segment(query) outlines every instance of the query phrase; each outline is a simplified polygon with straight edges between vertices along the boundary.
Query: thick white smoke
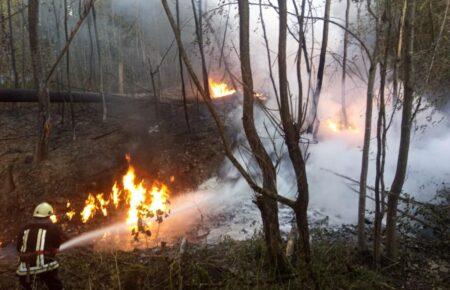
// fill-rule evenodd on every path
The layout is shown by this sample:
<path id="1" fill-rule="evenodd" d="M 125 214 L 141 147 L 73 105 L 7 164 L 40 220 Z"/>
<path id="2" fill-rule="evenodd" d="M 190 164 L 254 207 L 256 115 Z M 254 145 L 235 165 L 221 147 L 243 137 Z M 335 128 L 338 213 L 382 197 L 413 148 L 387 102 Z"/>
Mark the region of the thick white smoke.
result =
<path id="1" fill-rule="evenodd" d="M 309 145 L 309 157 L 307 165 L 308 180 L 310 191 L 310 209 L 309 214 L 312 220 L 328 215 L 331 226 L 346 223 L 355 223 L 357 219 L 358 195 L 350 187 L 357 188 L 355 184 L 333 174 L 330 170 L 358 180 L 361 166 L 361 150 L 364 124 L 366 85 L 362 80 L 348 78 L 347 85 L 348 112 L 351 124 L 357 129 L 353 131 L 334 132 L 327 127 L 327 120 L 340 121 L 340 69 L 333 63 L 333 59 L 328 55 L 326 79 L 322 91 L 318 117 L 322 121 L 318 143 Z M 414 131 L 412 135 L 407 177 L 404 191 L 421 200 L 430 200 L 439 188 L 445 185 L 450 176 L 450 155 L 447 150 L 450 146 L 450 124 L 445 112 L 435 111 L 431 108 L 417 114 L 416 127 L 427 129 Z M 202 189 L 215 197 L 221 197 L 220 207 L 204 208 L 216 221 L 218 216 L 224 218 L 212 232 L 210 236 L 214 238 L 223 235 L 229 235 L 235 238 L 246 238 L 261 227 L 259 213 L 253 202 L 253 192 L 229 161 L 225 160 L 218 177 L 205 182 Z M 275 130 L 264 113 L 258 110 L 255 117 L 255 122 L 267 150 L 274 156 L 276 151 L 282 149 L 278 154 L 284 155 L 278 171 L 277 181 L 279 193 L 293 198 L 296 194 L 295 179 L 281 136 L 275 135 L 275 149 L 270 138 Z M 271 86 L 268 76 L 268 66 L 258 17 L 260 10 L 256 7 L 251 7 L 252 33 L 251 46 L 253 72 L 257 90 L 271 91 Z M 390 186 L 395 172 L 400 134 L 401 109 L 394 116 L 392 125 L 388 135 L 385 175 L 386 187 Z M 276 59 L 278 23 L 276 12 L 265 9 L 264 15 L 272 51 L 272 60 Z M 333 53 L 341 54 L 342 30 L 331 24 L 328 51 Z M 290 39 L 288 43 L 288 55 L 290 55 L 290 71 L 291 93 L 296 96 L 295 53 L 297 48 L 294 40 Z M 372 135 L 368 184 L 373 185 L 374 179 L 376 142 L 374 125 Z M 245 140 L 241 126 L 241 109 L 239 108 L 228 116 L 230 121 L 240 133 L 239 140 Z M 280 211 L 280 222 L 283 229 L 288 231 L 292 217 L 291 210 L 281 206 Z M 345 8 L 341 3 L 333 3 L 331 17 L 337 21 L 341 21 Z M 364 67 L 358 48 L 354 44 L 350 49 L 350 58 L 357 66 Z M 314 36 L 317 54 L 320 47 L 322 23 L 315 23 Z M 234 151 L 243 164 L 251 164 L 251 157 L 241 148 Z M 323 14 L 323 7 L 319 5 L 315 12 L 319 15 Z M 367 200 L 367 210 L 373 209 L 373 201 Z M 376 102 L 374 101 L 374 117 L 372 123 L 376 125 Z M 356 19 L 356 7 L 352 5 L 352 19 Z M 310 46 L 312 37 L 310 28 L 307 37 Z M 267 106 L 272 108 L 277 107 L 272 99 Z M 273 65 L 273 70 L 277 79 L 277 66 Z M 304 70 L 304 85 L 308 81 Z M 391 105 L 387 114 L 391 113 Z M 369 195 L 374 194 L 368 190 Z"/>

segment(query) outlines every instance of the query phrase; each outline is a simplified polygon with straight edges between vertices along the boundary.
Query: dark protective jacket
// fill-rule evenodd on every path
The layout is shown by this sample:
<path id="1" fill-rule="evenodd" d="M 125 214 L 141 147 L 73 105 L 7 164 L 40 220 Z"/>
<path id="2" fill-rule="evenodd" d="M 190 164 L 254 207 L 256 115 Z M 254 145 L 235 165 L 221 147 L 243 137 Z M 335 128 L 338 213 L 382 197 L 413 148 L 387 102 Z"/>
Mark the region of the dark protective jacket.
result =
<path id="1" fill-rule="evenodd" d="M 20 231 L 17 238 L 17 249 L 19 253 L 20 263 L 16 273 L 19 275 L 38 274 L 53 270 L 59 267 L 58 263 L 55 259 L 56 253 L 62 243 L 67 239 L 66 236 L 56 224 L 53 224 L 49 218 L 33 218 L 30 222 L 23 227 Z"/>

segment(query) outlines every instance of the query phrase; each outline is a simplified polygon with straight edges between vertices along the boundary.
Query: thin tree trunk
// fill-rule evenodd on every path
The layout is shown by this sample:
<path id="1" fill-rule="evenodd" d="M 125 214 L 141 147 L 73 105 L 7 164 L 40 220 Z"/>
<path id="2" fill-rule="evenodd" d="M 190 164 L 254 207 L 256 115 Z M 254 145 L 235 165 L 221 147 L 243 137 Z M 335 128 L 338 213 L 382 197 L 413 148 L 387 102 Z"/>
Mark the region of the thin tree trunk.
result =
<path id="1" fill-rule="evenodd" d="M 43 68 L 41 60 L 41 55 L 39 41 L 39 0 L 29 0 L 28 9 L 29 35 L 30 50 L 31 54 L 33 78 L 36 87 L 38 91 L 39 105 L 39 114 L 38 121 L 39 127 L 38 141 L 36 145 L 34 158 L 37 163 L 47 158 L 48 152 L 48 146 L 51 129 L 50 106 L 50 101 L 43 74 Z"/>
<path id="2" fill-rule="evenodd" d="M 21 33 L 22 37 L 21 42 L 22 50 L 21 55 L 22 69 L 22 73 L 21 77 L 22 81 L 22 87 L 25 87 L 26 83 L 26 60 L 25 56 L 26 46 L 26 37 L 25 28 L 26 22 L 25 9 L 25 5 L 24 1 L 26 0 L 21 0 L 22 7 L 21 8 Z"/>
<path id="3" fill-rule="evenodd" d="M 123 61 L 119 61 L 118 66 L 118 93 L 120 94 L 124 94 L 124 66 Z"/>
<path id="4" fill-rule="evenodd" d="M 440 42 L 441 41 L 445 26 L 447 22 L 446 19 L 447 19 L 447 15 L 449 8 L 450 4 L 450 0 L 447 0 L 446 8 L 444 14 L 443 20 L 439 31 L 438 37 L 436 41 L 434 41 L 434 47 L 428 71 L 426 79 L 426 83 L 428 83 L 430 79 L 431 74 L 435 59 L 436 53 L 438 49 Z M 430 2 L 430 12 L 431 10 L 431 0 Z M 429 18 L 432 20 L 432 17 Z"/>
<path id="5" fill-rule="evenodd" d="M 187 109 L 186 92 L 185 83 L 183 65 L 182 58 L 179 50 L 178 52 L 178 56 L 180 73 L 181 87 L 182 96 L 183 100 L 183 104 L 185 119 L 188 131 L 189 132 L 191 131 L 189 121 L 188 111 Z M 179 4 L 179 0 L 176 0 L 176 16 L 178 29 L 180 29 L 180 17 Z"/>
<path id="6" fill-rule="evenodd" d="M 301 13 L 299 14 L 298 8 L 295 0 L 292 1 L 294 6 L 296 14 L 299 27 L 299 42 L 297 52 L 297 58 L 296 69 L 298 88 L 298 95 L 297 129 L 295 130 L 301 131 L 303 126 L 305 113 L 303 107 L 303 86 L 301 72 L 301 62 L 302 50 L 305 42 L 304 37 L 304 33 L 303 29 L 304 25 L 304 16 L 305 10 L 306 0 L 302 0 L 301 9 Z"/>
<path id="7" fill-rule="evenodd" d="M 382 12 L 378 11 L 378 15 L 373 15 L 375 18 L 375 25 L 376 35 L 374 47 L 372 55 L 370 56 L 370 65 L 368 77 L 366 106 L 365 121 L 365 126 L 362 157 L 359 190 L 358 219 L 357 233 L 358 239 L 358 247 L 361 252 L 367 251 L 367 245 L 365 230 L 366 193 L 369 158 L 370 145 L 372 122 L 373 101 L 375 78 L 378 64 L 381 28 L 381 16 Z M 368 3 L 368 8 L 370 11 L 370 0 Z"/>
<path id="8" fill-rule="evenodd" d="M 207 93 L 210 98 L 209 86 L 208 73 L 206 64 L 206 60 L 204 51 L 203 38 L 203 34 L 202 17 L 203 19 L 202 10 L 202 0 L 199 0 L 198 5 L 198 13 L 196 7 L 195 0 L 191 0 L 193 11 L 194 16 L 197 40 L 199 48 L 201 59 L 203 82 L 204 87 L 207 92 Z"/>
<path id="9" fill-rule="evenodd" d="M 75 134 L 75 118 L 74 111 L 73 102 L 71 94 L 71 87 L 70 66 L 70 50 L 71 49 L 67 48 L 66 55 L 66 80 L 67 90 L 69 95 L 71 120 L 72 131 L 73 135 L 73 139 L 75 139 L 76 135 Z M 64 28 L 66 44 L 69 40 L 68 27 L 68 5 L 67 0 L 64 0 Z"/>
<path id="10" fill-rule="evenodd" d="M 347 56 L 347 52 L 349 33 L 348 35 L 349 23 L 350 6 L 351 2 L 350 0 L 346 0 L 346 1 L 345 24 L 343 50 L 342 70 L 341 89 L 341 102 L 342 118 L 345 128 L 347 128 L 349 124 L 348 119 L 346 107 L 346 76 Z"/>
<path id="11" fill-rule="evenodd" d="M 367 90 L 366 108 L 365 119 L 365 126 L 363 146 L 362 160 L 360 180 L 359 198 L 358 213 L 358 225 L 357 229 L 358 237 L 358 246 L 360 251 L 367 251 L 365 228 L 366 193 L 367 176 L 368 172 L 369 156 L 371 132 L 372 120 L 373 94 L 377 64 L 376 60 L 372 60 L 369 71 Z M 378 44 L 375 44 L 374 57 L 378 54 Z"/>
<path id="12" fill-rule="evenodd" d="M 385 86 L 386 82 L 389 52 L 391 51 L 392 16 L 391 11 L 391 4 L 389 0 L 384 0 L 385 18 L 388 22 L 384 32 L 384 53 L 380 71 L 379 110 L 377 125 L 377 146 L 376 169 L 375 192 L 375 204 L 374 239 L 373 251 L 374 255 L 374 260 L 377 266 L 379 266 L 381 259 L 381 233 L 382 221 L 385 210 L 385 190 L 384 175 L 386 152 L 386 142 L 388 126 L 386 122 Z"/>
<path id="13" fill-rule="evenodd" d="M 243 85 L 244 96 L 243 107 L 243 125 L 245 133 L 253 154 L 261 170 L 263 178 L 263 188 L 275 193 L 277 192 L 276 183 L 276 173 L 275 168 L 258 135 L 254 122 L 254 107 L 253 84 L 250 55 L 249 34 L 249 4 L 247 0 L 239 1 L 239 14 L 240 48 L 241 70 Z M 269 256 L 270 262 L 278 274 L 289 272 L 289 268 L 281 246 L 281 237 L 279 228 L 278 213 L 278 205 L 275 199 L 264 196 L 258 195 L 256 202 L 261 212 L 266 243 Z"/>
<path id="14" fill-rule="evenodd" d="M 59 51 L 61 48 L 61 41 L 60 28 L 59 30 L 60 24 L 58 15 L 58 11 L 56 5 L 55 0 L 52 0 L 53 12 L 55 20 L 56 41 L 56 47 L 57 47 L 56 51 Z M 61 87 L 63 84 L 63 79 L 60 67 L 58 67 L 57 70 L 57 78 L 56 76 L 57 82 L 57 90 L 59 94 L 61 91 Z M 65 101 L 60 105 L 61 111 L 61 124 L 64 124 L 65 106 Z"/>
<path id="15" fill-rule="evenodd" d="M 4 9 L 3 2 L 0 1 L 0 50 L 0 57 L 5 58 L 5 63 L 9 62 L 8 61 L 8 58 L 7 47 L 6 47 L 8 40 L 6 29 L 6 17 L 4 13 Z"/>
<path id="16" fill-rule="evenodd" d="M 414 96 L 414 67 L 413 63 L 414 41 L 415 0 L 407 0 L 407 9 L 405 23 L 405 50 L 404 73 L 404 92 L 402 116 L 401 127 L 401 132 L 398 158 L 396 172 L 392 183 L 388 200 L 387 215 L 386 242 L 386 253 L 388 257 L 395 258 L 397 249 L 396 240 L 396 232 L 397 212 L 398 200 L 405 180 L 406 174 L 409 150 L 411 132 L 412 118 L 412 108 Z"/>
<path id="17" fill-rule="evenodd" d="M 17 88 L 19 87 L 19 82 L 17 70 L 16 65 L 16 57 L 14 41 L 13 29 L 11 13 L 11 0 L 7 0 L 8 19 L 9 37 L 9 42 L 11 57 L 11 63 L 13 75 L 14 87 Z"/>
<path id="18" fill-rule="evenodd" d="M 93 66 L 94 62 L 94 47 L 92 33 L 92 21 L 91 17 L 88 16 L 87 18 L 87 22 L 89 39 L 89 67 L 88 82 L 89 86 L 90 86 L 94 85 L 92 83 L 94 80 L 94 70 Z"/>
<path id="19" fill-rule="evenodd" d="M 298 193 L 296 204 L 294 209 L 298 228 L 300 236 L 300 253 L 306 264 L 311 274 L 312 273 L 311 264 L 311 257 L 309 239 L 309 230 L 307 212 L 309 200 L 309 192 L 307 179 L 305 162 L 299 145 L 300 131 L 295 124 L 290 108 L 287 72 L 286 57 L 287 17 L 287 6 L 285 0 L 278 0 L 279 10 L 279 31 L 278 58 L 280 102 L 280 113 L 283 129 L 285 136 L 285 140 L 288 150 L 290 159 L 293 166 L 296 177 L 296 182 Z M 301 42 L 298 50 L 301 54 Z M 303 118 L 300 113 L 300 120 Z M 305 6 L 302 3 L 302 8 Z M 300 23 L 304 20 L 302 18 Z"/>
<path id="20" fill-rule="evenodd" d="M 103 65 L 102 58 L 101 49 L 98 30 L 96 16 L 96 12 L 94 4 L 92 4 L 92 12 L 94 28 L 94 32 L 95 36 L 97 53 L 98 62 L 98 66 L 100 79 L 100 92 L 102 96 L 102 106 L 103 114 L 102 118 L 105 122 L 107 118 L 107 110 L 106 99 L 104 89 Z"/>
<path id="21" fill-rule="evenodd" d="M 321 91 L 322 87 L 324 71 L 325 67 L 326 55 L 328 39 L 331 0 L 326 0 L 325 7 L 323 29 L 322 40 L 322 44 L 319 58 L 319 62 L 317 74 L 317 79 L 316 88 L 313 95 L 310 121 L 308 126 L 308 132 L 314 134 L 314 137 L 316 137 L 318 128 L 317 115 L 318 108 Z"/>
<path id="22" fill-rule="evenodd" d="M 393 71 L 393 105 L 397 104 L 398 102 L 399 97 L 398 78 L 399 80 L 398 74 L 401 58 L 403 35 L 404 26 L 406 14 L 407 0 L 404 0 L 400 22 L 399 33 L 397 38 L 398 40 L 396 47 L 395 56 L 396 54 L 395 61 Z"/>
<path id="23" fill-rule="evenodd" d="M 268 65 L 269 75 L 274 92 L 278 106 L 280 106 L 279 101 L 279 95 L 275 80 L 273 73 L 272 66 L 271 51 L 269 46 L 269 42 L 267 34 L 265 22 L 263 14 L 262 1 L 262 0 L 259 1 L 260 4 L 259 6 L 260 14 L 261 26 L 262 26 L 264 42 L 265 42 Z"/>

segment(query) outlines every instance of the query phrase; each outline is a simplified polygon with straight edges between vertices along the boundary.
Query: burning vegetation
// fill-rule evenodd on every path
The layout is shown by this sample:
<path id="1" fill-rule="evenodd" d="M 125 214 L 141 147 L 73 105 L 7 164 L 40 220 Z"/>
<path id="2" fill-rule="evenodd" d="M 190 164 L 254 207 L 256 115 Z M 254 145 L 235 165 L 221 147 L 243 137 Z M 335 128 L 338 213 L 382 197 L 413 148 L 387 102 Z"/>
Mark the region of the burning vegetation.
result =
<path id="1" fill-rule="evenodd" d="M 126 223 L 134 235 L 141 231 L 149 234 L 146 224 L 152 220 L 160 222 L 170 213 L 169 190 L 165 184 L 155 180 L 150 184 L 137 176 L 135 168 L 131 164 L 131 160 L 129 155 L 125 155 L 128 162 L 128 169 L 120 181 L 115 181 L 111 189 L 110 193 L 88 193 L 88 196 L 84 202 L 84 207 L 78 212 L 74 209 L 69 200 L 66 205 L 67 211 L 62 216 L 68 220 L 72 220 L 75 216 L 79 216 L 81 223 L 87 223 L 98 216 L 108 217 L 112 212 L 126 213 Z M 56 223 L 58 220 L 58 216 L 54 215 L 51 220 Z"/>
<path id="2" fill-rule="evenodd" d="M 223 82 L 217 82 L 210 78 L 209 80 L 209 84 L 211 92 L 211 97 L 212 99 L 216 99 L 232 95 L 232 94 L 236 93 L 236 90 L 229 87 L 227 83 Z"/>
<path id="3" fill-rule="evenodd" d="M 328 129 L 335 133 L 337 133 L 345 131 L 353 133 L 357 133 L 359 132 L 358 128 L 349 123 L 350 124 L 345 124 L 344 122 L 340 121 L 336 121 L 332 119 L 327 119 L 326 121 L 326 125 Z"/>

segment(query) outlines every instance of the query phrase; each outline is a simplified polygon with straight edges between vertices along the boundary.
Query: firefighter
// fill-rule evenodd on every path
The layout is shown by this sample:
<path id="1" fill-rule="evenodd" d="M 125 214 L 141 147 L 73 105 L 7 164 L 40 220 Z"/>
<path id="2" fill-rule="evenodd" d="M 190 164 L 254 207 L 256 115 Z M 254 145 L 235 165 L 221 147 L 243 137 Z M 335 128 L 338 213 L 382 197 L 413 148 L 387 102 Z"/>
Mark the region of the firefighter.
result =
<path id="1" fill-rule="evenodd" d="M 63 289 L 62 283 L 58 277 L 58 269 L 59 265 L 55 258 L 57 252 L 60 246 L 67 238 L 60 228 L 51 221 L 50 217 L 54 214 L 53 207 L 49 204 L 45 202 L 38 205 L 33 212 L 33 217 L 30 222 L 23 227 L 19 233 L 17 240 L 17 250 L 19 253 L 19 266 L 16 272 L 19 277 L 20 283 L 23 289 L 36 289 L 32 286 L 39 281 L 45 284 L 51 290 Z"/>

